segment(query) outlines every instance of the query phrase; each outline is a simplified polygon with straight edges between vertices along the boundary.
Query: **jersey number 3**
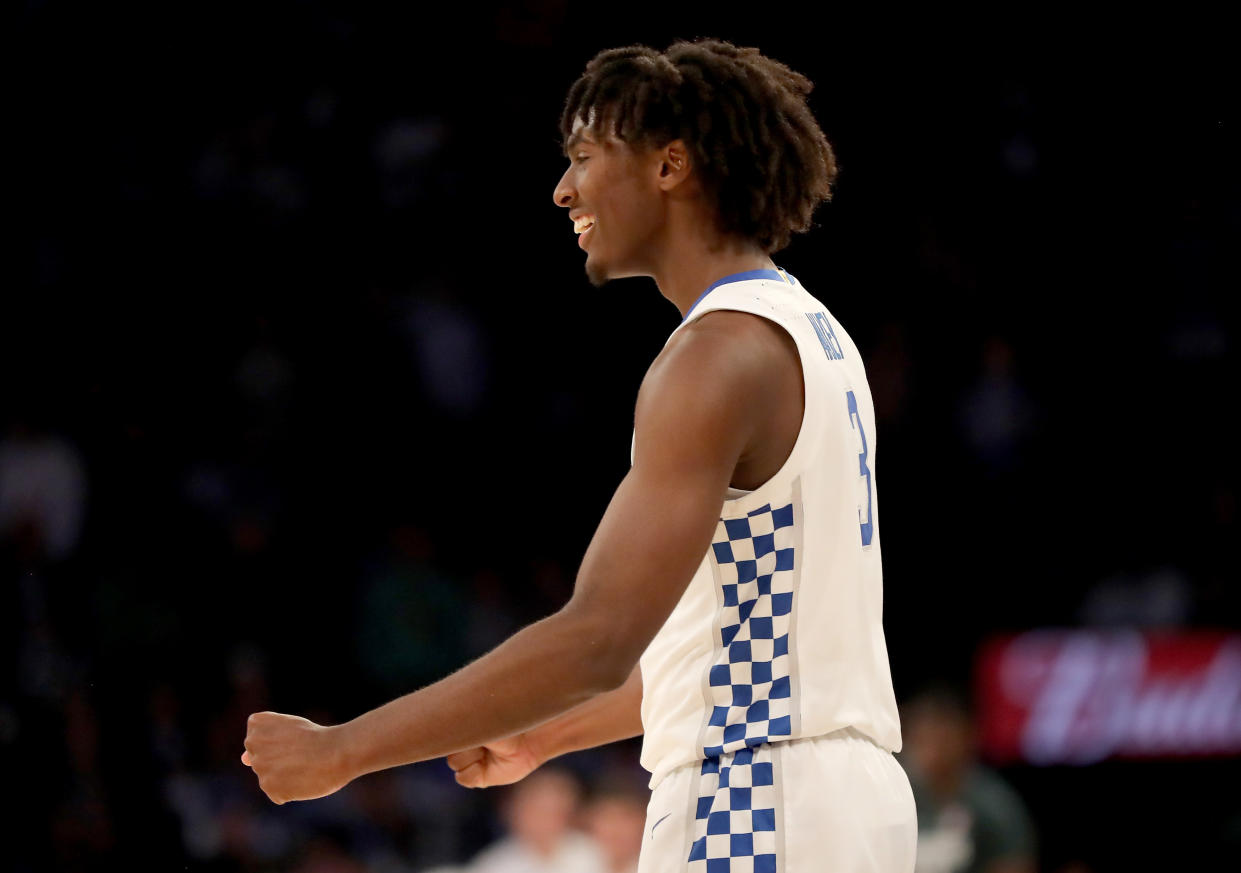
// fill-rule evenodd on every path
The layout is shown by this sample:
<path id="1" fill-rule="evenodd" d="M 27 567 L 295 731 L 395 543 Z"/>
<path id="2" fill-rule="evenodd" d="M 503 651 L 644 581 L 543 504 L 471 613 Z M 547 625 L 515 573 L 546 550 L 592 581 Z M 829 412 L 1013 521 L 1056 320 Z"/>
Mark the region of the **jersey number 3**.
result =
<path id="1" fill-rule="evenodd" d="M 859 455 L 859 491 L 858 514 L 863 549 L 871 546 L 874 531 L 872 507 L 873 496 L 872 477 L 868 462 L 868 446 L 854 392 L 851 390 L 847 392 L 847 399 L 851 425 L 860 438 L 861 448 Z"/>

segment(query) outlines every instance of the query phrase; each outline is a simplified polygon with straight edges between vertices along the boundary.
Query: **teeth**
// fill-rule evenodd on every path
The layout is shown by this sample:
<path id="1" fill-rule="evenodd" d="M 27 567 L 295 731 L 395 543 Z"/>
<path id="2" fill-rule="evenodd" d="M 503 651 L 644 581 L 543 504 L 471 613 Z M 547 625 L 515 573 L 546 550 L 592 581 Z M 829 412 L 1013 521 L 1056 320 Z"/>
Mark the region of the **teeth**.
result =
<path id="1" fill-rule="evenodd" d="M 579 235 L 594 225 L 596 219 L 592 216 L 583 216 L 574 220 L 574 227 L 575 233 Z"/>

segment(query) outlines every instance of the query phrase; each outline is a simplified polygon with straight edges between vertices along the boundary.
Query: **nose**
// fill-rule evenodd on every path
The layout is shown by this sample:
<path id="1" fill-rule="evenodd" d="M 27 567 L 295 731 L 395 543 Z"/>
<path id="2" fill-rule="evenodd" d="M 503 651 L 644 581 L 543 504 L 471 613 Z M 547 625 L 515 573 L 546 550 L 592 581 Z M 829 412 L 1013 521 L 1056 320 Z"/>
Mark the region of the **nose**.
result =
<path id="1" fill-rule="evenodd" d="M 565 172 L 555 188 L 553 194 L 553 200 L 557 206 L 566 208 L 571 206 L 576 198 L 576 191 L 571 178 L 572 171 L 573 167 L 569 167 Z"/>

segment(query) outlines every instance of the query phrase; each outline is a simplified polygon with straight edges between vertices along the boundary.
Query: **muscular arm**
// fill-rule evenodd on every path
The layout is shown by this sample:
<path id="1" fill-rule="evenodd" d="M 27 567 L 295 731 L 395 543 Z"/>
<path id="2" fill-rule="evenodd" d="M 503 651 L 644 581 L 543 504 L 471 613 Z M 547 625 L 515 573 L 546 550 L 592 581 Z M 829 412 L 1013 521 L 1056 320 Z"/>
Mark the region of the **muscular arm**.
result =
<path id="1" fill-rule="evenodd" d="M 322 796 L 365 773 L 470 749 L 535 728 L 599 695 L 622 687 L 651 639 L 670 613 L 709 546 L 729 479 L 772 402 L 772 369 L 788 364 L 775 350 L 768 329 L 756 329 L 752 315 L 713 312 L 678 334 L 653 364 L 640 390 L 635 419 L 635 462 L 614 495 L 583 559 L 571 600 L 558 612 L 522 630 L 491 652 L 441 681 L 388 703 L 345 724 L 329 728 L 272 712 L 251 715 L 244 759 L 257 771 L 263 789 L 276 802 Z M 545 730 L 546 739 L 567 746 L 593 743 L 599 709 L 585 707 Z M 623 694 L 596 706 L 632 700 Z M 623 734 L 635 727 L 630 711 Z"/>
<path id="2" fill-rule="evenodd" d="M 547 761 L 560 755 L 637 736 L 642 733 L 641 714 L 642 682 L 639 668 L 635 667 L 626 683 L 615 690 L 601 694 L 528 732 L 449 755 L 447 761 L 460 784 L 474 789 L 517 782 Z"/>
<path id="3" fill-rule="evenodd" d="M 617 689 L 597 696 L 527 733 L 527 738 L 536 759 L 540 764 L 561 755 L 641 735 L 643 729 L 641 719 L 642 682 L 640 669 L 635 665 L 628 680 Z"/>

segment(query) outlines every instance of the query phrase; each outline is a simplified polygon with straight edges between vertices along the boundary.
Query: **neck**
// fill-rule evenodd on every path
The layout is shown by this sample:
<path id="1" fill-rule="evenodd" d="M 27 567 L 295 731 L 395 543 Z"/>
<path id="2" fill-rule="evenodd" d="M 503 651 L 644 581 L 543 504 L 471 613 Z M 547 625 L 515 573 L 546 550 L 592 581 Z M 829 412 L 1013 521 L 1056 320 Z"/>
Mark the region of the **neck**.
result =
<path id="1" fill-rule="evenodd" d="M 751 270 L 776 269 L 771 259 L 759 246 L 751 242 L 733 240 L 714 234 L 684 234 L 665 245 L 652 273 L 662 295 L 675 305 L 685 319 L 690 308 L 708 287 L 726 276 Z"/>

